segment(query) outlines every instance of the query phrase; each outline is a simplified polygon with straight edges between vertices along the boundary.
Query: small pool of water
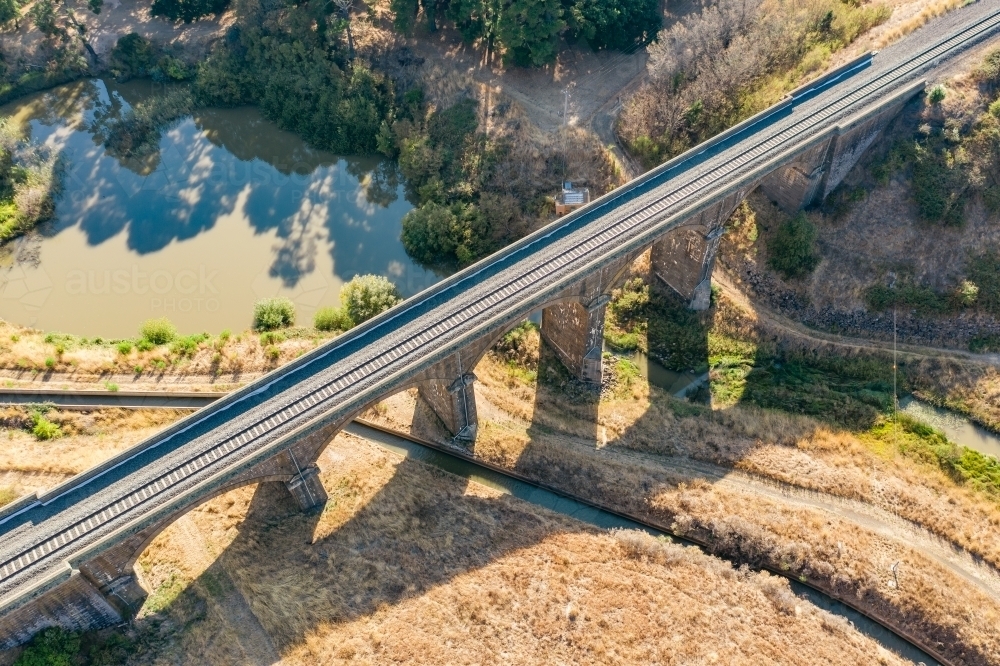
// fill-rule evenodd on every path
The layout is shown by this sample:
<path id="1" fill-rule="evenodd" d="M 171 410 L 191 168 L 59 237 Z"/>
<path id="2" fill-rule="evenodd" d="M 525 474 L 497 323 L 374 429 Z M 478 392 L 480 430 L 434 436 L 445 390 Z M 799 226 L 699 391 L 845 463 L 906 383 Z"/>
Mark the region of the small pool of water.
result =
<path id="1" fill-rule="evenodd" d="M 1000 459 L 1000 436 L 976 424 L 956 413 L 921 401 L 910 395 L 901 399 L 899 404 L 901 412 L 944 433 L 949 440 L 957 444 Z"/>
<path id="2" fill-rule="evenodd" d="M 456 475 L 509 494 L 540 507 L 562 514 L 603 529 L 639 529 L 659 537 L 663 533 L 622 517 L 557 494 L 492 470 L 475 463 L 394 435 L 354 422 L 345 427 L 347 431 L 373 442 L 394 453 L 429 464 Z M 939 666 L 938 662 L 885 628 L 853 609 L 804 585 L 792 581 L 792 589 L 798 596 L 835 615 L 845 618 L 861 633 L 873 639 L 884 647 L 909 660 L 929 666 Z"/>
<path id="3" fill-rule="evenodd" d="M 675 396 L 682 397 L 695 388 L 706 379 L 704 375 L 700 375 L 690 372 L 678 372 L 668 369 L 654 359 L 640 351 L 627 354 L 611 351 L 617 356 L 628 359 L 638 367 L 641 374 L 651 384 L 666 391 Z"/>
<path id="4" fill-rule="evenodd" d="M 395 164 L 381 159 L 345 157 L 310 148 L 297 136 L 262 118 L 256 108 L 202 109 L 164 130 L 155 153 L 140 159 L 115 157 L 104 148 L 96 127 L 109 118 L 116 118 L 140 101 L 161 92 L 163 87 L 148 81 L 123 84 L 95 79 L 61 86 L 2 107 L 0 113 L 61 154 L 66 168 L 54 220 L 39 227 L 39 234 L 8 246 L 0 262 L 0 317 L 19 324 L 88 336 L 133 337 L 141 320 L 167 315 L 184 333 L 244 329 L 250 325 L 253 303 L 262 297 L 287 296 L 296 304 L 299 323 L 310 324 L 316 308 L 337 304 L 341 285 L 358 273 L 387 275 L 407 297 L 435 283 L 441 276 L 411 261 L 400 242 L 401 219 L 410 208 Z"/>

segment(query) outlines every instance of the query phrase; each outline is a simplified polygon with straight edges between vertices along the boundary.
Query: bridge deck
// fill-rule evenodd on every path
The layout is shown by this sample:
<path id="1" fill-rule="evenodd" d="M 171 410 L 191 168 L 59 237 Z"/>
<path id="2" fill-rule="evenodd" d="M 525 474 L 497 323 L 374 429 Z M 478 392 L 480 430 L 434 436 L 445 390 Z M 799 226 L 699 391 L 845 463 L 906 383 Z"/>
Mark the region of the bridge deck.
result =
<path id="1" fill-rule="evenodd" d="M 808 89 L 728 139 L 704 145 L 452 277 L 325 346 L 204 409 L 103 466 L 75 478 L 40 497 L 20 501 L 0 513 L 0 614 L 19 605 L 33 592 L 68 575 L 70 563 L 91 557 L 126 534 L 169 515 L 322 425 L 339 421 L 404 385 L 415 374 L 488 331 L 514 322 L 599 265 L 642 247 L 685 218 L 759 178 L 773 163 L 809 145 L 850 117 L 877 106 L 917 82 L 932 67 L 999 31 L 1000 3 L 985 0 L 956 11 L 879 54 L 867 68 L 845 74 L 821 90 Z"/>

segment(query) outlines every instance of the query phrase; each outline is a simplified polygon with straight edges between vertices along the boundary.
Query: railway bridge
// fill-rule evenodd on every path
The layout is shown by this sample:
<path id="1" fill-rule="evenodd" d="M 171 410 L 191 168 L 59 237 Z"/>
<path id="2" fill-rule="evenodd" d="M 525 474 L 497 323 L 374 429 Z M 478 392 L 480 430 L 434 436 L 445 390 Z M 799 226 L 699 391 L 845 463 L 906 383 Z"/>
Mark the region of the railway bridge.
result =
<path id="1" fill-rule="evenodd" d="M 584 381 L 600 381 L 604 309 L 630 262 L 650 248 L 655 274 L 698 308 L 708 307 L 712 266 L 726 219 L 749 192 L 759 186 L 784 209 L 796 210 L 828 195 L 906 102 L 921 91 L 931 70 L 1000 32 L 1000 2 L 981 0 L 943 17 L 878 54 L 869 54 L 789 94 L 782 102 L 446 280 L 282 368 L 216 402 L 114 458 L 46 492 L 22 498 L 0 510 L 0 648 L 19 644 L 47 625 L 86 630 L 115 623 L 135 612 L 146 596 L 132 569 L 137 558 L 156 535 L 191 508 L 235 487 L 266 481 L 282 481 L 304 510 L 322 505 L 326 497 L 314 462 L 338 431 L 360 412 L 392 394 L 415 387 L 459 441 L 474 442 L 477 427 L 473 369 L 484 353 L 532 312 L 543 310 L 541 333 L 569 369 Z"/>

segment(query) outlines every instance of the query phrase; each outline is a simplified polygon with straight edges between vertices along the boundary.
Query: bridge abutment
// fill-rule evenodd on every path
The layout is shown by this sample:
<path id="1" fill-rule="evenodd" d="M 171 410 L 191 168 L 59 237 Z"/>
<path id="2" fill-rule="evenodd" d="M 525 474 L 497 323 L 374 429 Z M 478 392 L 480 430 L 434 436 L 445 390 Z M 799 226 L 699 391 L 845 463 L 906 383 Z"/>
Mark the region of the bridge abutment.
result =
<path id="1" fill-rule="evenodd" d="M 794 213 L 812 204 L 821 202 L 839 185 L 865 152 L 911 99 L 924 89 L 924 82 L 919 82 L 894 95 L 884 103 L 868 112 L 852 118 L 844 124 L 835 128 L 825 140 L 800 153 L 790 162 L 776 169 L 761 180 L 760 188 L 768 198 L 788 213 Z"/>
<path id="2" fill-rule="evenodd" d="M 113 603 L 106 592 L 102 592 L 94 583 L 78 571 L 74 571 L 66 581 L 53 588 L 31 602 L 3 616 L 0 620 L 0 649 L 12 648 L 27 641 L 37 632 L 52 626 L 58 626 L 71 631 L 83 631 L 101 628 L 120 623 L 129 616 L 121 611 L 118 604 Z"/>

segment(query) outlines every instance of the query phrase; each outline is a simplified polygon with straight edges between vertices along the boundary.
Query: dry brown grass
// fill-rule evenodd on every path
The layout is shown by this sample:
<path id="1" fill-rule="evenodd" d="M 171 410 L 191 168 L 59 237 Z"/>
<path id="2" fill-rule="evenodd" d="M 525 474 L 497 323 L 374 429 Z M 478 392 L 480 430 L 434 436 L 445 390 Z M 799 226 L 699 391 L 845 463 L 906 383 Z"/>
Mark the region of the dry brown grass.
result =
<path id="1" fill-rule="evenodd" d="M 882 31 L 875 42 L 875 48 L 881 49 L 924 26 L 933 19 L 944 15 L 967 4 L 969 0 L 933 0 L 925 3 L 913 3 L 918 7 L 923 6 L 914 14 Z"/>
<path id="2" fill-rule="evenodd" d="M 147 584 L 156 590 L 147 605 L 166 602 L 158 613 L 142 612 L 132 634 L 143 648 L 142 663 L 280 664 L 399 663 L 475 663 L 479 664 L 618 663 L 903 663 L 842 621 L 793 596 L 784 580 L 733 568 L 715 558 L 638 533 L 605 534 L 417 463 L 404 461 L 352 436 L 340 435 L 320 461 L 330 500 L 320 516 L 305 516 L 294 511 L 279 492 L 239 490 L 210 502 L 161 534 L 140 561 Z"/>
<path id="3" fill-rule="evenodd" d="M 59 426 L 64 436 L 40 442 L 30 431 L 31 423 L 28 409 L 16 407 L 0 408 L 0 486 L 10 488 L 18 496 L 46 489 L 106 460 L 155 433 L 184 414 L 184 410 L 134 410 L 114 409 L 88 412 L 50 410 L 45 417 Z"/>

